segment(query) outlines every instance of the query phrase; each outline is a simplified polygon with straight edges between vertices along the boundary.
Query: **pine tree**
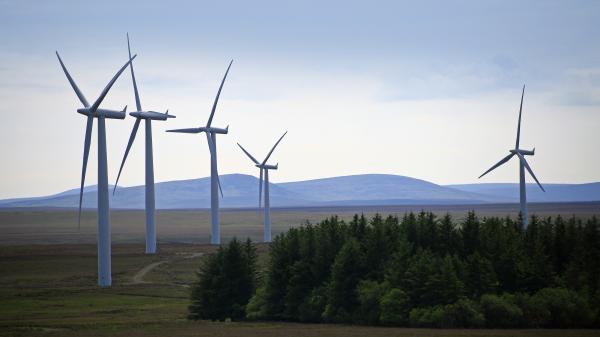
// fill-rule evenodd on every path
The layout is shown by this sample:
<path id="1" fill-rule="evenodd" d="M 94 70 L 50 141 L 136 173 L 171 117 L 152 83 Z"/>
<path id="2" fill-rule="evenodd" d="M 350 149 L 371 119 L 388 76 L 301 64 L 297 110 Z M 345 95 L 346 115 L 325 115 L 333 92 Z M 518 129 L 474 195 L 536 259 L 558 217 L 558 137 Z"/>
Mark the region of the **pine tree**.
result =
<path id="1" fill-rule="evenodd" d="M 358 305 L 356 290 L 358 284 L 364 271 L 364 257 L 359 244 L 354 238 L 350 238 L 343 246 L 336 257 L 331 269 L 331 280 L 329 284 L 327 308 L 325 314 L 328 319 L 337 322 L 347 322 L 351 321 L 353 313 Z"/>
<path id="2" fill-rule="evenodd" d="M 412 244 L 414 251 L 418 250 L 417 249 L 420 245 L 418 233 L 417 228 L 417 221 L 414 213 L 410 212 L 409 214 L 405 214 L 401 223 L 402 231 L 404 232 L 408 242 Z"/>
<path id="3" fill-rule="evenodd" d="M 479 251 L 480 245 L 480 224 L 474 212 L 475 211 L 470 211 L 462 225 L 461 231 L 462 235 L 463 247 L 463 257 L 466 257 L 475 253 Z"/>
<path id="4" fill-rule="evenodd" d="M 439 251 L 438 249 L 440 255 L 452 255 L 457 253 L 457 247 L 459 239 L 458 234 L 454 225 L 451 218 L 450 214 L 446 214 L 442 219 L 440 223 L 439 230 Z"/>
<path id="5" fill-rule="evenodd" d="M 256 279 L 255 253 L 254 248 L 248 240 L 244 245 L 234 238 L 226 247 L 220 247 L 216 253 L 208 257 L 200 269 L 198 282 L 193 286 L 191 298 L 192 303 L 189 307 L 189 319 L 199 319 L 222 320 L 228 318 L 235 320 L 244 318 L 246 305 L 255 291 Z"/>
<path id="6" fill-rule="evenodd" d="M 591 295 L 593 296 L 597 293 L 600 280 L 600 236 L 598 222 L 597 218 L 594 216 L 586 222 L 584 229 L 584 240 L 583 244 L 585 252 L 584 262 L 587 273 L 587 286 Z"/>
<path id="7" fill-rule="evenodd" d="M 566 227 L 562 217 L 558 215 L 554 223 L 554 233 L 553 252 L 552 256 L 553 258 L 554 268 L 558 274 L 563 274 L 567 266 L 569 259 L 569 251 L 570 253 L 569 243 L 567 239 Z"/>
<path id="8" fill-rule="evenodd" d="M 432 285 L 441 283 L 437 279 L 439 276 L 439 266 L 437 262 L 437 258 L 429 251 L 418 250 L 416 254 L 410 258 L 405 272 L 399 281 L 400 287 L 409 297 L 411 302 L 411 306 L 429 306 L 437 304 L 439 300 L 436 295 L 432 293 Z"/>
<path id="9" fill-rule="evenodd" d="M 483 294 L 496 292 L 499 285 L 496 274 L 490 261 L 476 252 L 467 258 L 466 265 L 466 289 L 467 293 L 471 298 L 475 299 L 479 298 Z"/>

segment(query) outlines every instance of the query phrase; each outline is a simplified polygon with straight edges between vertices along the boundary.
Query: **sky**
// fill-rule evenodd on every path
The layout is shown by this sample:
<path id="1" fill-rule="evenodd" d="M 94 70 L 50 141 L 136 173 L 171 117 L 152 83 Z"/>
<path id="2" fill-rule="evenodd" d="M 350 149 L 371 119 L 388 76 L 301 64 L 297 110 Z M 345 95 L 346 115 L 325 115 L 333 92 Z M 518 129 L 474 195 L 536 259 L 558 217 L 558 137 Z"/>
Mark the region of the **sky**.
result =
<path id="1" fill-rule="evenodd" d="M 600 43 L 600 1 L 210 1 L 0 1 L 0 194 L 0 198 L 48 195 L 79 186 L 86 118 L 75 111 L 82 106 L 65 78 L 54 52 L 58 51 L 74 79 L 90 102 L 94 101 L 115 72 L 127 61 L 126 33 L 130 33 L 133 52 L 139 54 L 134 63 L 143 109 L 170 112 L 178 118 L 153 123 L 155 176 L 156 182 L 204 177 L 211 173 L 206 136 L 166 133 L 166 129 L 204 126 L 220 81 L 230 60 L 234 60 L 212 124 L 217 127 L 231 126 L 229 134 L 217 136 L 219 172 L 258 175 L 258 171 L 236 145 L 237 141 L 260 160 L 284 131 L 289 131 L 269 161 L 280 168 L 270 174 L 272 183 L 354 174 L 379 173 L 406 175 L 440 184 L 518 181 L 518 165 L 515 159 L 478 181 L 477 177 L 513 149 L 522 86 L 526 84 L 521 139 L 522 148 L 537 150 L 528 160 L 541 183 L 580 183 L 600 181 Z M 107 120 L 109 180 L 113 184 L 134 120 L 130 116 L 124 120 Z M 121 177 L 123 186 L 144 184 L 144 141 L 141 127 Z M 130 73 L 123 73 L 100 107 L 116 109 L 135 106 Z M 96 183 L 97 141 L 94 130 L 86 184 Z"/>

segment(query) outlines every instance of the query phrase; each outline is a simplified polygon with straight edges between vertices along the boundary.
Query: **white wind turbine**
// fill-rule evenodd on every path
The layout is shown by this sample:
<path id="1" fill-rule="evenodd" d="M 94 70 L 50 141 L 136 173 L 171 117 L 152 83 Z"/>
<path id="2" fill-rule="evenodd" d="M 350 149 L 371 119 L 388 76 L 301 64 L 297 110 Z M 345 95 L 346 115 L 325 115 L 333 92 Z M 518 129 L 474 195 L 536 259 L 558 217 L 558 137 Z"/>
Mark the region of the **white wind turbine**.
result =
<path id="1" fill-rule="evenodd" d="M 258 167 L 260 171 L 259 186 L 259 210 L 261 207 L 262 196 L 263 178 L 263 170 L 264 172 L 264 185 L 265 190 L 264 199 L 264 234 L 263 238 L 264 242 L 271 242 L 271 224 L 270 209 L 269 186 L 269 170 L 278 170 L 278 164 L 274 165 L 268 165 L 267 162 L 269 158 L 277 146 L 283 138 L 287 133 L 287 130 L 279 139 L 272 148 L 264 160 L 260 162 L 256 159 L 238 143 L 238 145 L 245 154 L 254 162 L 256 167 Z"/>
<path id="2" fill-rule="evenodd" d="M 151 120 L 164 121 L 169 118 L 175 118 L 175 116 L 168 114 L 168 110 L 164 113 L 152 111 L 142 111 L 141 102 L 134 73 L 133 62 L 130 66 L 137 111 L 129 113 L 136 119 L 125 151 L 113 191 L 114 196 L 122 170 L 131 147 L 136 136 L 137 131 L 142 120 L 145 122 L 145 198 L 146 224 L 146 254 L 152 254 L 156 253 L 155 206 L 155 195 L 152 138 L 152 129 Z M 127 33 L 128 52 L 130 58 L 131 56 L 129 37 Z"/>
<path id="3" fill-rule="evenodd" d="M 205 132 L 211 157 L 211 235 L 210 239 L 211 243 L 216 245 L 220 244 L 219 207 L 218 191 L 220 190 L 222 196 L 223 195 L 218 174 L 217 161 L 216 134 L 227 134 L 229 126 L 224 129 L 222 128 L 216 128 L 211 126 L 212 121 L 223 86 L 233 61 L 231 60 L 221 83 L 214 101 L 210 116 L 205 127 L 187 128 L 181 129 L 167 130 L 167 132 L 186 133 L 195 134 Z"/>
<path id="4" fill-rule="evenodd" d="M 522 221 L 524 228 L 527 228 L 528 219 L 527 210 L 526 192 L 525 169 L 526 169 L 536 182 L 540 189 L 545 192 L 545 190 L 536 177 L 525 158 L 525 156 L 533 156 L 535 153 L 535 148 L 532 150 L 524 150 L 519 148 L 520 144 L 520 139 L 521 119 L 525 86 L 523 86 L 521 102 L 520 106 L 516 142 L 515 149 L 509 150 L 510 154 L 505 157 L 481 175 L 479 179 L 496 168 L 509 161 L 515 154 L 519 159 L 520 193 L 520 204 Z"/>
<path id="5" fill-rule="evenodd" d="M 107 163 L 106 133 L 105 122 L 105 118 L 116 119 L 124 119 L 127 106 L 121 111 L 104 109 L 100 109 L 99 106 L 116 80 L 137 55 L 132 56 L 127 63 L 119 70 L 107 85 L 94 103 L 90 105 L 85 97 L 78 87 L 66 68 L 57 51 L 56 53 L 60 64 L 67 78 L 79 99 L 84 106 L 84 108 L 77 109 L 77 112 L 87 117 L 87 121 L 84 145 L 83 161 L 79 200 L 78 226 L 80 226 L 83 191 L 87 164 L 89 152 L 94 118 L 98 118 L 98 184 L 97 188 L 98 202 L 98 282 L 99 286 L 109 286 L 112 284 L 111 273 L 111 253 L 110 230 L 109 205 Z"/>

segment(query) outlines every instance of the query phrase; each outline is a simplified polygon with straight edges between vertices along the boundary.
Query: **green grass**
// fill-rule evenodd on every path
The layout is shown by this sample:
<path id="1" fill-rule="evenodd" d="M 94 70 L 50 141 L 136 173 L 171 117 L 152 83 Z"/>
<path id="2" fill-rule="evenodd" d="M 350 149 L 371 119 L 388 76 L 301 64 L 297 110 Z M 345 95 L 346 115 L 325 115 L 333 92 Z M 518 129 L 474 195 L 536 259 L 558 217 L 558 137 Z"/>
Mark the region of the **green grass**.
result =
<path id="1" fill-rule="evenodd" d="M 77 210 L 42 210 L 13 209 L 14 210 L 0 210 L 0 246 L 13 245 L 48 244 L 96 244 L 96 212 L 87 210 L 83 212 L 81 230 L 77 231 Z M 440 216 L 450 213 L 455 219 L 463 219 L 469 210 L 475 210 L 478 216 L 509 216 L 516 217 L 519 207 L 515 204 L 495 204 L 490 205 L 451 205 L 425 206 L 427 205 L 346 207 L 297 209 L 272 209 L 273 236 L 307 221 L 315 223 L 334 214 L 345 220 L 351 219 L 353 215 L 363 213 L 368 216 L 378 213 L 385 215 L 391 214 L 400 216 L 409 211 L 418 212 L 424 208 Z M 157 236 L 163 243 L 209 243 L 210 215 L 207 210 L 158 210 L 157 215 Z M 261 241 L 263 236 L 262 218 L 256 210 L 222 210 L 220 215 L 221 223 L 221 235 L 224 242 L 235 236 L 242 239 L 249 237 L 255 241 Z M 145 218 L 143 210 L 112 210 L 111 216 L 112 243 L 143 243 Z M 562 203 L 540 204 L 534 203 L 529 205 L 530 214 L 536 214 L 542 217 L 561 215 L 568 217 L 574 214 L 583 219 L 600 215 L 600 202 L 592 203 Z"/>
<path id="2" fill-rule="evenodd" d="M 600 336 L 598 331 L 584 330 L 438 330 L 285 323 L 274 322 L 260 323 L 191 322 L 186 319 L 190 286 L 196 279 L 195 273 L 203 258 L 215 250 L 214 246 L 171 242 L 183 237 L 184 241 L 205 242 L 209 224 L 191 222 L 203 212 L 160 212 L 159 223 L 165 236 L 176 239 L 170 240 L 163 239 L 159 244 L 159 255 L 144 255 L 143 228 L 135 220 L 143 224 L 143 212 L 127 211 L 113 213 L 117 240 L 113 247 L 113 287 L 103 289 L 96 286 L 97 274 L 96 244 L 86 242 L 95 237 L 90 217 L 79 235 L 74 230 L 74 211 L 52 211 L 20 212 L 0 212 L 0 336 L 162 336 L 243 336 L 247 337 L 292 336 L 306 337 L 319 336 L 416 336 L 549 336 Z M 258 240 L 262 235 L 257 225 L 246 219 L 243 226 L 236 227 L 231 221 L 243 218 L 243 212 L 229 214 L 225 211 L 226 224 L 223 229 L 224 235 L 244 237 L 250 227 Z M 328 214 L 283 212 L 278 214 L 277 231 L 281 231 L 293 224 L 301 224 L 303 216 L 315 221 Z M 133 277 L 144 267 L 157 261 L 167 261 L 148 273 L 141 284 L 132 284 Z M 264 266 L 268 261 L 267 246 L 259 245 L 259 263 Z M 64 235 L 68 244 L 61 243 Z"/>
<path id="3" fill-rule="evenodd" d="M 101 289 L 96 286 L 95 245 L 47 245 L 0 247 L 0 336 L 251 336 L 372 336 L 544 336 L 599 336 L 598 330 L 438 330 L 348 326 L 342 325 L 281 323 L 277 322 L 258 323 L 192 322 L 186 320 L 190 285 L 195 279 L 195 272 L 203 257 L 214 251 L 214 247 L 201 245 L 168 244 L 160 246 L 160 253 L 152 256 L 142 255 L 143 245 L 115 245 L 113 259 L 114 287 Z M 156 261 L 168 261 L 147 274 L 142 284 L 131 284 L 133 276 L 145 266 Z M 258 250 L 261 263 L 266 263 L 267 247 L 261 244 Z"/>

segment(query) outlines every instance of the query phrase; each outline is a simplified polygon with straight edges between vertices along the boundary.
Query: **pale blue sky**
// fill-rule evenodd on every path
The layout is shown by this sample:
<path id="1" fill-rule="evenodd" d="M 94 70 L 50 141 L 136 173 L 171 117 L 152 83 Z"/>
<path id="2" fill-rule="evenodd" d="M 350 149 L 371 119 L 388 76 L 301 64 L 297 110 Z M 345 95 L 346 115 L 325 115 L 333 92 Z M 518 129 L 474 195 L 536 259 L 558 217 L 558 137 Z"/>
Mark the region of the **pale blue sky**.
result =
<path id="1" fill-rule="evenodd" d="M 598 153 L 600 122 L 600 1 L 466 1 L 374 2 L 338 1 L 166 2 L 6 1 L 0 0 L 0 138 L 3 163 L 0 169 L 0 198 L 47 194 L 78 186 L 85 119 L 74 111 L 80 105 L 60 69 L 53 50 L 57 50 L 88 99 L 93 101 L 114 72 L 126 61 L 125 32 L 131 33 L 133 51 L 139 54 L 135 64 L 144 108 L 163 111 L 167 108 L 178 118 L 155 126 L 155 169 L 157 181 L 207 176 L 210 170 L 205 137 L 163 133 L 168 128 L 191 127 L 205 123 L 220 79 L 230 58 L 235 60 L 215 118 L 215 126 L 231 125 L 230 134 L 218 139 L 220 173 L 258 173 L 234 144 L 240 142 L 261 158 L 284 130 L 290 131 L 272 158 L 281 168 L 271 176 L 274 182 L 363 173 L 389 173 L 411 176 L 442 184 L 475 182 L 477 176 L 505 155 L 514 143 L 520 88 L 526 82 L 522 146 L 538 148 L 530 163 L 542 182 L 600 182 L 600 157 Z M 134 120 L 108 122 L 109 178 L 113 183 Z M 130 75 L 125 72 L 102 105 L 107 108 L 134 107 Z M 138 138 L 121 179 L 125 185 L 143 184 L 143 142 Z M 512 163 L 486 176 L 484 182 L 517 181 L 517 165 Z M 87 182 L 96 183 L 96 140 L 94 135 Z"/>

